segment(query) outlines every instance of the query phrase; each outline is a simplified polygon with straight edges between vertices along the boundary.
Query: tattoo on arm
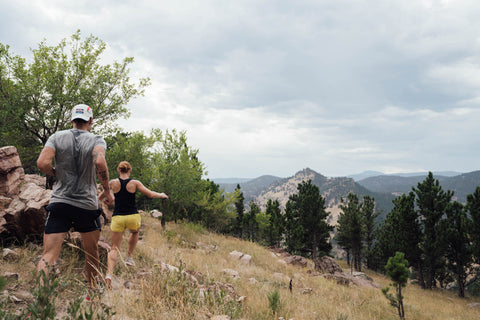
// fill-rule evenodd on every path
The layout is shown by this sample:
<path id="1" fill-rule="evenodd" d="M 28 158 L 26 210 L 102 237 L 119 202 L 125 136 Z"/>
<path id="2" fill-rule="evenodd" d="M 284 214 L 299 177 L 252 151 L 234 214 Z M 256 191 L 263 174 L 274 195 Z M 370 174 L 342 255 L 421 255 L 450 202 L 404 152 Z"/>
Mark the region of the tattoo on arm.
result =
<path id="1" fill-rule="evenodd" d="M 108 181 L 108 172 L 106 171 L 102 171 L 98 172 L 98 173 L 100 177 L 101 177 L 102 181 Z"/>

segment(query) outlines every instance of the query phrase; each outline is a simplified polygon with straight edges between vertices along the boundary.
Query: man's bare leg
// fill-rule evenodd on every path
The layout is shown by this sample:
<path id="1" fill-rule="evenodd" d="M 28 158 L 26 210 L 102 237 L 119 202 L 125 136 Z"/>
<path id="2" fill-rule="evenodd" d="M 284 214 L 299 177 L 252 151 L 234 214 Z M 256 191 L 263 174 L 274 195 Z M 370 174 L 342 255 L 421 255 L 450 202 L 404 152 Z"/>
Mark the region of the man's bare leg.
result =
<path id="1" fill-rule="evenodd" d="M 37 271 L 43 270 L 47 276 L 49 273 L 49 268 L 55 264 L 59 257 L 63 241 L 66 235 L 66 232 L 62 233 L 56 233 L 44 234 L 43 244 L 44 250 L 43 248 L 43 253 L 41 258 L 37 265 Z"/>
<path id="2" fill-rule="evenodd" d="M 107 263 L 107 275 L 112 275 L 114 270 L 114 268 L 118 255 L 118 253 L 120 249 L 121 243 L 123 236 L 123 232 L 113 232 L 112 230 L 111 235 L 111 244 L 112 242 L 111 248 L 108 254 Z"/>
<path id="3" fill-rule="evenodd" d="M 97 277 L 99 274 L 99 263 L 98 242 L 100 235 L 100 230 L 96 230 L 91 232 L 81 233 L 81 236 L 83 241 L 83 245 L 85 252 L 85 268 L 87 276 L 87 280 L 89 284 L 92 288 L 96 288 L 97 282 Z"/>

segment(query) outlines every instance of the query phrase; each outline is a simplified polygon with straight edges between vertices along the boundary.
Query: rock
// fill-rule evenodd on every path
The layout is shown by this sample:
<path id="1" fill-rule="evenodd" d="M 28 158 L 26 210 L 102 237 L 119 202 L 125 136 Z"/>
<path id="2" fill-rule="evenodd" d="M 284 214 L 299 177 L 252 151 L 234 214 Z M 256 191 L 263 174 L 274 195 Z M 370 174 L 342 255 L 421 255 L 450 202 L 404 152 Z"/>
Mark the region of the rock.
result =
<path id="1" fill-rule="evenodd" d="M 0 148 L 0 174 L 5 174 L 13 170 L 14 169 L 22 166 L 21 163 L 19 155 L 15 146 L 7 146 L 5 147 Z"/>
<path id="2" fill-rule="evenodd" d="M 241 264 L 243 264 L 248 265 L 252 263 L 252 257 L 249 255 L 235 250 L 231 252 L 230 252 L 229 256 L 239 260 Z"/>
<path id="3" fill-rule="evenodd" d="M 152 217 L 157 218 L 161 218 L 163 216 L 162 212 L 159 211 L 155 209 L 151 211 L 150 214 Z"/>
<path id="4" fill-rule="evenodd" d="M 25 175 L 24 170 L 21 163 L 19 155 L 16 148 L 12 146 L 9 146 L 0 148 L 0 194 L 8 196 L 14 195 L 18 194 L 20 184 Z"/>
<path id="5" fill-rule="evenodd" d="M 17 280 L 18 280 L 19 276 L 19 274 L 17 273 L 5 272 L 3 276 L 3 277 L 12 279 Z"/>
<path id="6" fill-rule="evenodd" d="M 300 289 L 300 293 L 305 295 L 308 294 L 312 294 L 313 290 L 312 288 L 306 287 L 307 288 L 302 288 Z"/>
<path id="7" fill-rule="evenodd" d="M 230 316 L 226 315 L 216 315 L 210 318 L 212 320 L 229 320 L 231 319 Z"/>
<path id="8" fill-rule="evenodd" d="M 475 303 L 471 303 L 467 304 L 467 308 L 472 308 L 476 309 L 480 308 L 480 303 L 476 302 Z"/>
<path id="9" fill-rule="evenodd" d="M 235 250 L 231 252 L 230 251 L 229 256 L 237 259 L 241 259 L 241 258 L 244 254 L 241 252 Z"/>
<path id="10" fill-rule="evenodd" d="M 33 300 L 33 296 L 29 291 L 23 290 L 20 290 L 12 292 L 12 295 L 19 299 L 21 301 L 26 301 Z"/>
<path id="11" fill-rule="evenodd" d="M 235 270 L 226 268 L 227 269 L 223 269 L 222 272 L 228 276 L 233 278 L 236 279 L 240 277 L 239 274 L 239 272 Z"/>
<path id="12" fill-rule="evenodd" d="M 336 261 L 332 258 L 327 256 L 322 256 L 324 257 L 314 259 L 315 269 L 315 270 L 320 272 L 329 274 L 342 273 L 343 271 Z"/>
<path id="13" fill-rule="evenodd" d="M 134 286 L 133 281 L 129 280 L 128 280 L 123 283 L 123 284 L 126 289 L 132 289 Z"/>
<path id="14" fill-rule="evenodd" d="M 19 187 L 21 183 L 22 179 L 24 175 L 24 171 L 21 167 L 13 170 L 3 175 L 0 175 L 0 194 L 3 194 L 8 196 L 17 195 L 19 191 Z"/>
<path id="15" fill-rule="evenodd" d="M 252 263 L 252 257 L 250 255 L 246 254 L 244 254 L 240 259 L 240 261 L 242 264 L 249 265 Z"/>
<path id="16" fill-rule="evenodd" d="M 293 256 L 288 256 L 284 258 L 287 264 L 298 265 L 304 267 L 306 267 L 308 263 L 307 259 L 301 256 L 295 255 Z"/>
<path id="17" fill-rule="evenodd" d="M 19 254 L 14 251 L 10 249 L 4 247 L 2 256 L 4 260 L 11 261 L 18 261 L 19 259 Z"/>
<path id="18" fill-rule="evenodd" d="M 13 199 L 9 197 L 7 197 L 0 195 L 0 210 L 5 209 L 7 209 L 10 204 L 11 203 Z"/>
<path id="19" fill-rule="evenodd" d="M 41 187 L 45 187 L 46 183 L 46 179 L 45 177 L 34 174 L 25 174 L 24 178 L 24 182 L 27 183 L 32 183 L 36 185 Z"/>
<path id="20" fill-rule="evenodd" d="M 380 286 L 372 281 L 373 280 L 367 280 L 367 278 L 362 275 L 356 276 L 355 275 L 341 272 L 337 272 L 333 274 L 327 273 L 328 274 L 323 274 L 322 276 L 328 279 L 332 279 L 336 281 L 337 283 L 338 284 L 350 286 L 354 285 L 357 286 L 363 287 L 380 288 Z"/>

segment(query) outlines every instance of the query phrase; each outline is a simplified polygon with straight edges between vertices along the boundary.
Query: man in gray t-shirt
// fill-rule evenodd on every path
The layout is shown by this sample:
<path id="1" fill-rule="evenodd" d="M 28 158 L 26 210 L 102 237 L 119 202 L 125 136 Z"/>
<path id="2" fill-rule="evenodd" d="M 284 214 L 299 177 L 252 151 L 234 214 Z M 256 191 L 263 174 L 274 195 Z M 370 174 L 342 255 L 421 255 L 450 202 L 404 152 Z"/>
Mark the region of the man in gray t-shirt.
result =
<path id="1" fill-rule="evenodd" d="M 87 280 L 92 287 L 96 287 L 96 276 L 99 270 L 98 249 L 98 242 L 101 228 L 99 217 L 96 179 L 96 175 L 103 186 L 102 197 L 107 204 L 113 203 L 113 195 L 110 190 L 107 164 L 105 158 L 106 143 L 102 137 L 90 133 L 93 121 L 93 112 L 89 106 L 82 104 L 75 106 L 72 110 L 72 121 L 73 129 L 56 132 L 48 140 L 37 161 L 38 168 L 44 173 L 56 177 L 56 181 L 47 211 L 44 238 L 44 250 L 41 258 L 37 266 L 37 270 L 42 270 L 48 273 L 48 266 L 53 266 L 59 257 L 62 243 L 68 231 L 72 228 L 81 233 L 85 254 Z M 52 164 L 55 159 L 55 166 Z"/>

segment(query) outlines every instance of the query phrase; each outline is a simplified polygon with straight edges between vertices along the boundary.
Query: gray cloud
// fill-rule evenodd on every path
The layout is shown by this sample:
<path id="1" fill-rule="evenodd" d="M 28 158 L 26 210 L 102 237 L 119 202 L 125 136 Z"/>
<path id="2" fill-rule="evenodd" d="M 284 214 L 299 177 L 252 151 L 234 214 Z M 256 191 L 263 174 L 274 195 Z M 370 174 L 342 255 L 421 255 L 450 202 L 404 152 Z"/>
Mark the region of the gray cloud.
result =
<path id="1" fill-rule="evenodd" d="M 480 43 L 478 39 L 480 5 L 475 1 L 426 0 L 411 2 L 400 1 L 342 0 L 290 2 L 280 1 L 196 1 L 160 2 L 147 0 L 133 1 L 84 1 L 78 2 L 22 0 L 0 4 L 0 42 L 10 45 L 15 53 L 25 55 L 43 39 L 52 45 L 81 28 L 83 35 L 93 34 L 108 43 L 107 60 L 119 60 L 127 56 L 135 57 L 134 76 L 152 78 L 152 84 L 145 96 L 131 103 L 132 118 L 120 124 L 130 130 L 154 128 L 186 130 L 191 145 L 200 150 L 200 158 L 207 166 L 210 177 L 253 177 L 263 174 L 288 176 L 307 166 L 326 175 L 344 175 L 365 170 L 397 171 L 444 170 L 472 171 L 478 169 L 476 128 L 480 115 Z"/>

